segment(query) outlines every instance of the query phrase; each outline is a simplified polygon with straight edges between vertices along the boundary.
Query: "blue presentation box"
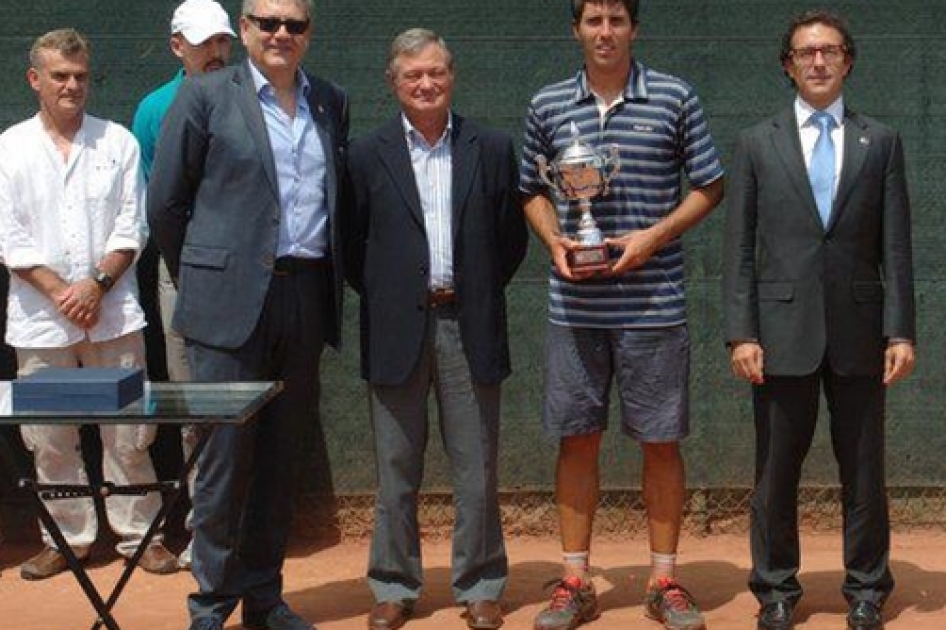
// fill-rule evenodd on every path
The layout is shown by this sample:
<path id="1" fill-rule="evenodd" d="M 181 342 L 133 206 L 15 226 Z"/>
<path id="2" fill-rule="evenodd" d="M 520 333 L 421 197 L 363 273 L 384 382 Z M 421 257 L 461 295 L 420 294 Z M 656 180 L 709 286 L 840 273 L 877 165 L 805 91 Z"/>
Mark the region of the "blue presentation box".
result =
<path id="1" fill-rule="evenodd" d="M 142 368 L 60 368 L 52 367 L 40 370 L 31 375 L 12 381 L 12 408 L 14 412 L 25 411 L 57 411 L 72 412 L 95 411 L 116 411 L 140 399 L 143 395 L 144 375 Z"/>

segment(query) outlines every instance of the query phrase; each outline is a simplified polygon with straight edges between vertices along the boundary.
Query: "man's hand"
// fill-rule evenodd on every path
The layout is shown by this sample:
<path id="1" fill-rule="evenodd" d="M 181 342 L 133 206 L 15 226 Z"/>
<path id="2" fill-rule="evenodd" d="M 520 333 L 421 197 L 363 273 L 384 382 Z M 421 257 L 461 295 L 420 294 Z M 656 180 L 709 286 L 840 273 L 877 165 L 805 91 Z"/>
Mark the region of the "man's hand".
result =
<path id="1" fill-rule="evenodd" d="M 628 232 L 619 237 L 604 239 L 607 245 L 622 251 L 620 258 L 612 266 L 610 273 L 614 275 L 620 275 L 630 270 L 638 268 L 647 262 L 660 247 L 660 242 L 650 230 L 639 230 Z"/>
<path id="2" fill-rule="evenodd" d="M 576 241 L 564 236 L 557 236 L 551 243 L 549 248 L 552 259 L 560 276 L 571 281 L 580 281 L 594 276 L 600 273 L 596 271 L 587 271 L 575 270 L 569 266 L 568 257 L 569 252 L 580 249 L 581 245 Z"/>
<path id="3" fill-rule="evenodd" d="M 71 322 L 77 326 L 87 329 L 92 328 L 99 320 L 101 301 L 104 293 L 102 289 L 92 278 L 76 281 L 55 297 L 58 310 Z"/>
<path id="4" fill-rule="evenodd" d="M 733 373 L 736 377 L 744 379 L 755 385 L 764 384 L 763 368 L 764 364 L 763 357 L 764 353 L 760 344 L 754 341 L 744 341 L 731 343 L 731 365 Z"/>
<path id="5" fill-rule="evenodd" d="M 885 352 L 885 365 L 883 383 L 888 386 L 908 376 L 913 370 L 915 366 L 915 349 L 912 343 L 908 341 L 899 341 L 890 343 Z"/>

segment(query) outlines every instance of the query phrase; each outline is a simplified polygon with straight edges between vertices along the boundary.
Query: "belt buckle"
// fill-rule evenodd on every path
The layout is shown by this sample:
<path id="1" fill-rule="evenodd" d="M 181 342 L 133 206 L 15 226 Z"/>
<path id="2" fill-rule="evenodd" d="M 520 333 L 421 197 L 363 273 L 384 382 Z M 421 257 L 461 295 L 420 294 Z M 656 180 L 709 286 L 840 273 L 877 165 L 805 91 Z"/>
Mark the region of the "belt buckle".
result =
<path id="1" fill-rule="evenodd" d="M 293 271 L 292 259 L 288 257 L 280 257 L 275 259 L 272 267 L 273 271 L 272 272 L 274 276 L 283 277 L 292 275 Z"/>
<path id="2" fill-rule="evenodd" d="M 428 302 L 430 306 L 435 308 L 446 305 L 451 304 L 455 301 L 455 290 L 452 288 L 437 288 L 429 291 L 428 296 Z"/>

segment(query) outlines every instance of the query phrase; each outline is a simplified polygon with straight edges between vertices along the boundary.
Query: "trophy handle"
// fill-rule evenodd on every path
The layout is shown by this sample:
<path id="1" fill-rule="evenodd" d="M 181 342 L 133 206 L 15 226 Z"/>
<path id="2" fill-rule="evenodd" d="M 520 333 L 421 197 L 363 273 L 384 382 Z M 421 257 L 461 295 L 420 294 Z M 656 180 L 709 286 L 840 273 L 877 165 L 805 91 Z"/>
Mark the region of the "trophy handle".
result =
<path id="1" fill-rule="evenodd" d="M 609 145 L 609 156 L 604 161 L 604 166 L 607 172 L 602 174 L 603 184 L 603 189 L 600 195 L 605 195 L 609 194 L 610 186 L 610 182 L 620 169 L 620 147 L 616 144 Z"/>
<path id="2" fill-rule="evenodd" d="M 535 160 L 540 178 L 549 188 L 553 190 L 557 189 L 556 185 L 549 176 L 549 172 L 551 168 L 547 159 L 544 155 L 540 154 L 536 156 Z"/>

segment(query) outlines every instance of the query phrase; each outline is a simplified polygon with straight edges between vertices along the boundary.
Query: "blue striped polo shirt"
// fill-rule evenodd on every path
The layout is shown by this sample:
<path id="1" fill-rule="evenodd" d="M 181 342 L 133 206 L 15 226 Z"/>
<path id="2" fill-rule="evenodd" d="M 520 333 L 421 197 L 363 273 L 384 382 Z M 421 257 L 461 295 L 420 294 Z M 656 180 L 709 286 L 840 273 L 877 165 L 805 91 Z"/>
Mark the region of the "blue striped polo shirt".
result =
<path id="1" fill-rule="evenodd" d="M 589 90 L 584 69 L 571 79 L 541 88 L 531 101 L 527 117 L 519 186 L 524 195 L 545 194 L 555 197 L 539 176 L 535 160 L 540 153 L 550 161 L 573 141 L 572 123 L 576 123 L 582 141 L 604 152 L 610 144 L 620 146 L 620 168 L 611 182 L 609 194 L 592 199 L 593 214 L 605 237 L 614 237 L 630 231 L 648 228 L 672 212 L 679 205 L 683 194 L 683 177 L 694 189 L 706 186 L 724 175 L 718 152 L 709 133 L 700 102 L 692 87 L 682 80 L 635 62 L 621 102 L 611 107 L 603 121 L 595 95 Z M 552 323 L 566 326 L 596 328 L 656 328 L 685 324 L 684 266 L 682 238 L 669 242 L 641 267 L 619 276 L 571 282 L 560 277 L 553 267 L 550 276 L 549 318 Z M 555 198 L 559 222 L 564 234 L 574 237 L 580 216 L 577 203 Z"/>

